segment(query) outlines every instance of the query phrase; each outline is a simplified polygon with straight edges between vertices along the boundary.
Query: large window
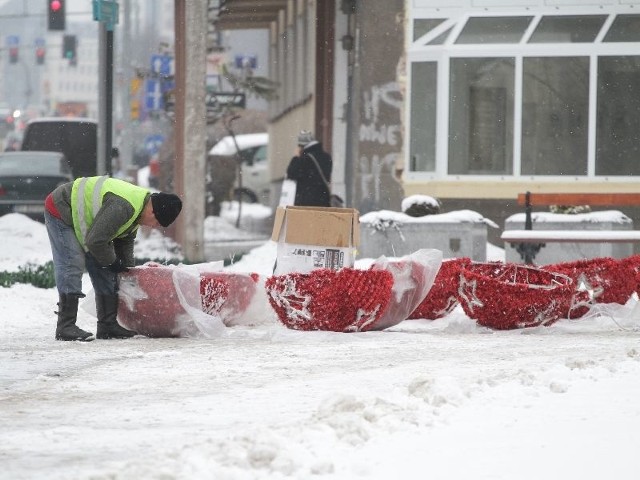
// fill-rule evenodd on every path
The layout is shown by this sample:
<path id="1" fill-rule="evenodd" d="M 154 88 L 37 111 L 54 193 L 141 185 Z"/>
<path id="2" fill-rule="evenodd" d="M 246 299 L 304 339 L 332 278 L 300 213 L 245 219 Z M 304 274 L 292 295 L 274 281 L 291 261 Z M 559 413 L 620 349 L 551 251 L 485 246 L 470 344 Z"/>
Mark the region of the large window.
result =
<path id="1" fill-rule="evenodd" d="M 600 57 L 598 71 L 597 131 L 596 142 L 596 175 L 640 175 L 640 56 Z"/>
<path id="2" fill-rule="evenodd" d="M 533 17 L 528 16 L 526 17 L 473 17 L 468 20 L 456 41 L 457 44 L 468 44 L 483 43 L 487 44 L 506 43 L 518 43 L 524 34 L 526 29 Z"/>
<path id="3" fill-rule="evenodd" d="M 411 111 L 410 126 L 410 171 L 435 171 L 436 134 L 436 111 L 437 89 L 437 62 L 417 62 L 412 65 Z"/>
<path id="4" fill-rule="evenodd" d="M 588 149 L 587 135 L 589 90 L 589 59 L 585 57 L 535 57 L 524 59 L 523 72 L 522 133 L 521 173 L 531 175 L 587 175 Z"/>
<path id="5" fill-rule="evenodd" d="M 555 15 L 535 13 L 529 15 L 460 17 L 462 25 L 451 18 L 423 19 L 413 21 L 415 42 L 409 52 L 410 70 L 410 120 L 408 144 L 408 171 L 447 175 L 491 176 L 608 177 L 640 176 L 640 14 L 615 14 L 605 10 L 584 15 L 571 14 Z"/>
<path id="6" fill-rule="evenodd" d="M 618 15 L 615 19 L 603 41 L 606 42 L 640 42 L 640 14 L 636 14 L 634 15 Z"/>
<path id="7" fill-rule="evenodd" d="M 587 15 L 583 16 L 546 16 L 542 17 L 531 38 L 529 43 L 574 43 L 593 42 L 603 25 L 607 17 L 604 15 Z"/>
<path id="8" fill-rule="evenodd" d="M 435 28 L 442 23 L 446 19 L 425 19 L 423 20 L 417 20 L 414 22 L 413 37 L 414 41 L 433 30 Z"/>
<path id="9" fill-rule="evenodd" d="M 514 58 L 458 58 L 451 60 L 450 85 L 449 146 L 449 174 L 512 174 L 514 78 Z"/>

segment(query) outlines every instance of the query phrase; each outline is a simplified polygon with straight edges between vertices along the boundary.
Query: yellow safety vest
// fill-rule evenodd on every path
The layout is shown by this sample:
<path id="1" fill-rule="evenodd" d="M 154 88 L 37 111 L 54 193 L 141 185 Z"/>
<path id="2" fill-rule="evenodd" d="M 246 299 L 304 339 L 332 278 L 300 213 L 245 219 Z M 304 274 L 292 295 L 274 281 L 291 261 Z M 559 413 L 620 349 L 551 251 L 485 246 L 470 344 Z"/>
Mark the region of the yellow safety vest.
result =
<path id="1" fill-rule="evenodd" d="M 92 224 L 94 219 L 101 207 L 106 193 L 112 193 L 121 197 L 132 205 L 134 212 L 127 222 L 119 228 L 114 238 L 122 236 L 131 226 L 141 213 L 144 206 L 144 200 L 150 192 L 148 189 L 134 185 L 128 182 L 106 176 L 97 176 L 93 177 L 80 177 L 74 181 L 71 193 L 71 208 L 75 234 L 79 242 L 86 251 L 85 243 L 86 235 Z"/>

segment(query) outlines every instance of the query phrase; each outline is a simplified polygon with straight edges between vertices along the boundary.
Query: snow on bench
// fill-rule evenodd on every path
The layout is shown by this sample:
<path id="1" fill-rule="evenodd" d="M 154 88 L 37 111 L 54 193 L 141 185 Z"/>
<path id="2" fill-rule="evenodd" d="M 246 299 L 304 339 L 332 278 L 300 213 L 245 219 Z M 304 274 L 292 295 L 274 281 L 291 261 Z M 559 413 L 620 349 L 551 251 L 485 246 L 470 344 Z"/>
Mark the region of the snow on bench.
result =
<path id="1" fill-rule="evenodd" d="M 634 230 L 583 231 L 579 230 L 506 230 L 501 234 L 501 239 L 508 242 L 531 243 L 548 243 L 555 242 L 578 243 L 615 243 L 640 242 L 640 231 Z"/>

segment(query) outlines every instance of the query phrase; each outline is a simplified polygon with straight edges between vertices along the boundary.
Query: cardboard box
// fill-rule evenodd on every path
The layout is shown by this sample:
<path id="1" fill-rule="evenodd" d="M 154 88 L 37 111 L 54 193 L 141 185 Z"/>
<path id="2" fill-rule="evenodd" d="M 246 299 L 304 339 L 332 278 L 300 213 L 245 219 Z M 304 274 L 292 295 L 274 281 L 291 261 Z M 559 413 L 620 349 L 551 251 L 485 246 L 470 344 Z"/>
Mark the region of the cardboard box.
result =
<path id="1" fill-rule="evenodd" d="M 308 207 L 288 206 L 277 208 L 272 236 L 272 240 L 277 242 L 277 260 L 274 274 L 281 274 L 294 272 L 305 273 L 320 268 L 328 268 L 336 270 L 345 267 L 353 267 L 355 261 L 356 249 L 359 244 L 359 214 L 357 210 L 349 208 Z"/>

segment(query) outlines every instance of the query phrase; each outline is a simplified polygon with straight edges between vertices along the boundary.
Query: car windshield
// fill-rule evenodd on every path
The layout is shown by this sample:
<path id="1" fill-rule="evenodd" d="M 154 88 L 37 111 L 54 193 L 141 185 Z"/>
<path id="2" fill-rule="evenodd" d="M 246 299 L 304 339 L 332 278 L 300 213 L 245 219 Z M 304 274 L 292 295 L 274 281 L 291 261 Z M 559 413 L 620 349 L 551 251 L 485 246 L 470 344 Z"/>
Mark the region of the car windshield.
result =
<path id="1" fill-rule="evenodd" d="M 256 162 L 262 162 L 267 160 L 267 146 L 261 146 L 256 149 L 256 150 L 253 156 L 253 161 Z"/>
<path id="2" fill-rule="evenodd" d="M 18 156 L 10 156 L 0 156 L 0 175 L 41 175 L 45 176 L 49 175 L 58 176 L 64 172 L 62 164 L 61 166 L 62 159 L 58 156 L 46 156 L 42 155 L 26 156 L 22 155 Z"/>

